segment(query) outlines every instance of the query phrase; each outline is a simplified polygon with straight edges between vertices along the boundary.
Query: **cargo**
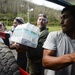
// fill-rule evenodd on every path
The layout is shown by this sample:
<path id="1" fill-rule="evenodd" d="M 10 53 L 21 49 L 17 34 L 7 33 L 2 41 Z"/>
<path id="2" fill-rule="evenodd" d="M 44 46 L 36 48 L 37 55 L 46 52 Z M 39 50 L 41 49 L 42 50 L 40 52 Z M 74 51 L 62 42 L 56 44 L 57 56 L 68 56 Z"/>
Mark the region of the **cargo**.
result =
<path id="1" fill-rule="evenodd" d="M 36 48 L 38 44 L 39 34 L 40 31 L 38 27 L 34 25 L 29 23 L 25 23 L 25 24 L 18 25 L 15 29 L 11 38 L 10 39 L 11 41 L 19 43 L 30 47 Z"/>

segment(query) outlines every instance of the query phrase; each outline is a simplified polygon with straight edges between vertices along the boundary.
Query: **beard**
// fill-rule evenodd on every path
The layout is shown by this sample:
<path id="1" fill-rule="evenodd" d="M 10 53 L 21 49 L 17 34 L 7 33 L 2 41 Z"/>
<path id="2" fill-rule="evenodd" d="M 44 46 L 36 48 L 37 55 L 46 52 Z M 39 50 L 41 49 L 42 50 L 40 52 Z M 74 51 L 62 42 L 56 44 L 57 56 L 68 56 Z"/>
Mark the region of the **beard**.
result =
<path id="1" fill-rule="evenodd" d="M 40 31 L 44 30 L 46 27 L 44 26 L 40 26 L 39 24 L 38 28 L 39 26 Z"/>

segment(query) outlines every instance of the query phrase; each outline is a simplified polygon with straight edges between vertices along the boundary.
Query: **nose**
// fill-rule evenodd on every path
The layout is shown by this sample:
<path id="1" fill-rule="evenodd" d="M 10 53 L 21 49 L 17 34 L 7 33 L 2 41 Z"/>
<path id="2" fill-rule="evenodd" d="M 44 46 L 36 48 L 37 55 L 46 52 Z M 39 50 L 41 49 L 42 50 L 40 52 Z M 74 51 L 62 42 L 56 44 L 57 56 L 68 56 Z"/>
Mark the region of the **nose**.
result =
<path id="1" fill-rule="evenodd" d="M 14 24 L 12 25 L 15 27 L 18 25 Z"/>
<path id="2" fill-rule="evenodd" d="M 61 20 L 60 24 L 62 25 L 64 22 L 64 20 Z"/>

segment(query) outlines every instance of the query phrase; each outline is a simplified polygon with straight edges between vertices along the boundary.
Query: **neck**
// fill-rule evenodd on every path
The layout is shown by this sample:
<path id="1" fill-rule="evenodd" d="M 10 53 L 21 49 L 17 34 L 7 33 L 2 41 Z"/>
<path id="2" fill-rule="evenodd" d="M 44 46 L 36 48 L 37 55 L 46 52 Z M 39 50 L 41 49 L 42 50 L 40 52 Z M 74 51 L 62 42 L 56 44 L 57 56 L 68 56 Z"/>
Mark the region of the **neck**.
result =
<path id="1" fill-rule="evenodd" d="M 66 33 L 71 39 L 75 39 L 75 32 L 69 32 L 71 33 Z"/>
<path id="2" fill-rule="evenodd" d="M 40 31 L 44 31 L 42 30 L 46 29 L 46 27 L 42 27 L 41 29 L 40 27 Z"/>

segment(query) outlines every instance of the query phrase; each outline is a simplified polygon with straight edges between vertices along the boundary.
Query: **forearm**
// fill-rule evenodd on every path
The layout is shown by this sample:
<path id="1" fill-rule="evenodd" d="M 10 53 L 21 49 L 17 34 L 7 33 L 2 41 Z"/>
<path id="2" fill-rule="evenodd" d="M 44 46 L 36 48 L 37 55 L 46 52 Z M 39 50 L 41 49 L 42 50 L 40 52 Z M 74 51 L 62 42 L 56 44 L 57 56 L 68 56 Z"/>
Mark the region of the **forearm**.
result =
<path id="1" fill-rule="evenodd" d="M 23 45 L 19 44 L 19 49 L 26 50 L 24 51 L 28 50 L 28 46 Z"/>
<path id="2" fill-rule="evenodd" d="M 55 70 L 61 69 L 68 66 L 69 65 L 73 63 L 72 58 L 70 54 L 67 54 L 59 57 L 47 56 L 43 57 L 43 61 L 42 59 L 43 63 L 43 66 L 50 69 Z"/>

